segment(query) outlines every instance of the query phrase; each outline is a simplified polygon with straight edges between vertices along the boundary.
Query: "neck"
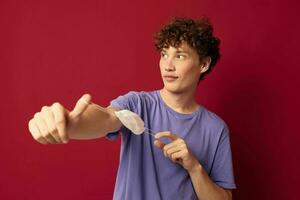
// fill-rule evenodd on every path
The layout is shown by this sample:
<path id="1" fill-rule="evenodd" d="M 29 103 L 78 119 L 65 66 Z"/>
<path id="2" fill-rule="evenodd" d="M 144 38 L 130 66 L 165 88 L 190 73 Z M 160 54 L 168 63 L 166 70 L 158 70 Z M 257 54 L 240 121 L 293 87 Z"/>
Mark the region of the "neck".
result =
<path id="1" fill-rule="evenodd" d="M 199 107 L 195 99 L 195 90 L 191 90 L 186 92 L 176 93 L 170 92 L 164 88 L 160 90 L 160 94 L 165 103 L 174 110 L 180 113 L 187 114 L 195 112 Z"/>

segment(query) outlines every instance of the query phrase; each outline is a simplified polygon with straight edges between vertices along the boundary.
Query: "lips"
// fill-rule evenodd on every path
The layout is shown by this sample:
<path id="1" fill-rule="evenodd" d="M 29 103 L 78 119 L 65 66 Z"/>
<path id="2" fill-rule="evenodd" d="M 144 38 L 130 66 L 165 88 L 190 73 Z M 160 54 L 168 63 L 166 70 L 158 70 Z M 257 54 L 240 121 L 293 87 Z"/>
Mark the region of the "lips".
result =
<path id="1" fill-rule="evenodd" d="M 177 79 L 178 77 L 179 76 L 169 75 L 165 75 L 163 76 L 165 80 L 172 81 Z"/>

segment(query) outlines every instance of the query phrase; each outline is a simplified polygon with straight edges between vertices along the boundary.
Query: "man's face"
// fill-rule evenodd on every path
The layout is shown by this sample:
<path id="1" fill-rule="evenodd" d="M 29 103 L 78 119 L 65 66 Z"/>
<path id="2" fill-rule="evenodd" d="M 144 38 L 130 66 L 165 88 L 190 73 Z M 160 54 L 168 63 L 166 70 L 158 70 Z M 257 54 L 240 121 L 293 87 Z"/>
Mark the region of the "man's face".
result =
<path id="1" fill-rule="evenodd" d="M 202 68 L 199 57 L 196 51 L 190 47 L 187 43 L 183 42 L 177 49 L 171 46 L 169 48 L 165 48 L 161 51 L 160 66 L 161 75 L 163 80 L 165 89 L 171 92 L 180 93 L 193 89 L 193 90 L 197 87 L 200 76 Z"/>

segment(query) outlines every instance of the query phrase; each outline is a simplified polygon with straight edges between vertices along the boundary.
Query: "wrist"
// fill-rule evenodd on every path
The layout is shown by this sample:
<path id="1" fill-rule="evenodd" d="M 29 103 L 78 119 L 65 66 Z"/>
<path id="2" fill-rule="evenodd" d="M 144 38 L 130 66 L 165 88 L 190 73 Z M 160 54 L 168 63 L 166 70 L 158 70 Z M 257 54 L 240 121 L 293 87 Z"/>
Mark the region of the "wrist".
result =
<path id="1" fill-rule="evenodd" d="M 201 172 L 203 167 L 202 166 L 199 162 L 196 162 L 196 163 L 192 165 L 192 166 L 188 171 L 189 174 L 192 174 Z"/>

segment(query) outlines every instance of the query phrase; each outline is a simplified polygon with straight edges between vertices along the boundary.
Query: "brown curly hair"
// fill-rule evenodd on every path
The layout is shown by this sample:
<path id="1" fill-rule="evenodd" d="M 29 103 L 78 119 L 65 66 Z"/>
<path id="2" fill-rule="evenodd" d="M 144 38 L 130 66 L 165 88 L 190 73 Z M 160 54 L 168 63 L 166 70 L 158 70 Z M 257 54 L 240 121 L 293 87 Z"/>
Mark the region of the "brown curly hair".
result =
<path id="1" fill-rule="evenodd" d="M 210 66 L 208 70 L 202 74 L 199 81 L 204 79 L 205 75 L 211 72 L 212 69 L 220 58 L 219 46 L 221 40 L 213 35 L 213 27 L 208 18 L 206 17 L 202 17 L 197 20 L 194 20 L 189 18 L 185 18 L 175 17 L 170 23 L 166 25 L 158 32 L 154 35 L 155 41 L 155 46 L 157 51 L 162 52 L 163 48 L 167 48 L 170 46 L 177 48 L 181 45 L 182 42 L 186 42 L 191 48 L 195 49 L 200 59 L 208 56 L 211 57 L 211 61 Z"/>

